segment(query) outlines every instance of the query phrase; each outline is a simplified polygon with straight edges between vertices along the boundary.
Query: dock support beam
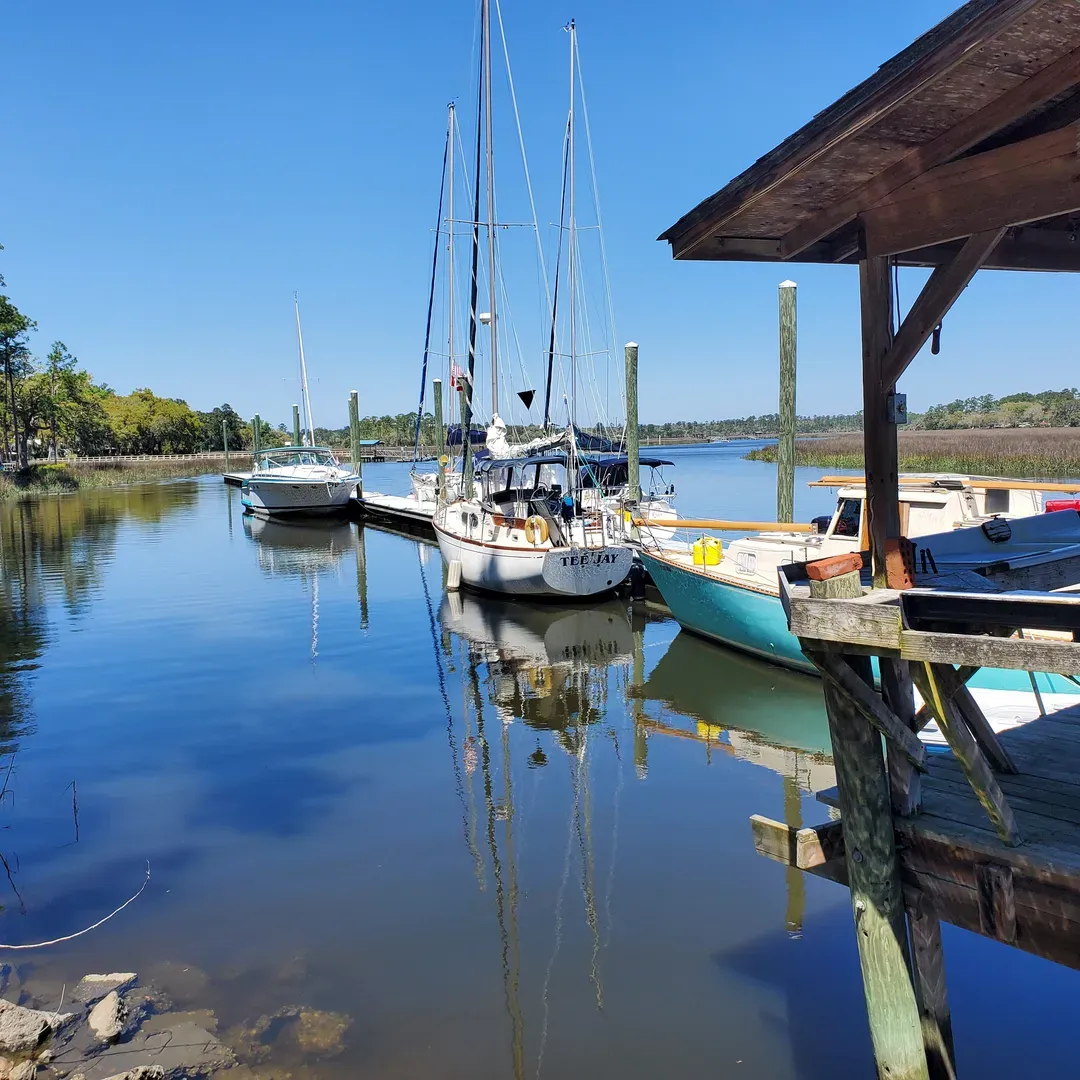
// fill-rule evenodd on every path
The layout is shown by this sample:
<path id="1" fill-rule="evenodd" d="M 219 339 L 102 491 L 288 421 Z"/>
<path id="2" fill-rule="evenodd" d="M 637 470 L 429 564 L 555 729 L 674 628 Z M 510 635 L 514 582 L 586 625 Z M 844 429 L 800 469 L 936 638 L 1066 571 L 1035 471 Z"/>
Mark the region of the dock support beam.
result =
<path id="1" fill-rule="evenodd" d="M 301 440 L 301 427 L 299 406 L 293 403 L 292 408 L 293 440 L 295 445 L 298 446 L 302 445 Z"/>
<path id="2" fill-rule="evenodd" d="M 905 913 L 895 842 L 889 783 L 886 774 L 879 735 L 832 682 L 825 681 L 825 700 L 834 754 L 852 904 L 872 1043 L 879 1076 L 895 1080 L 929 1080 L 920 1015 L 911 975 Z M 871 685 L 870 667 L 865 657 L 849 656 L 845 660 Z"/>
<path id="3" fill-rule="evenodd" d="M 796 420 L 796 341 L 797 337 L 796 282 L 787 279 L 779 285 L 779 434 L 777 458 L 777 522 L 790 522 L 794 520 L 794 475 Z"/>
<path id="4" fill-rule="evenodd" d="M 626 428 L 628 471 L 628 494 L 630 503 L 635 506 L 641 501 L 640 473 L 639 442 L 640 435 L 638 413 L 638 345 L 634 342 L 628 342 L 625 346 L 626 414 Z"/>
<path id="5" fill-rule="evenodd" d="M 362 464 L 360 460 L 358 397 L 358 391 L 352 390 L 349 396 L 350 448 L 351 463 L 354 474 L 362 477 Z M 357 487 L 357 495 L 362 497 L 362 482 Z"/>

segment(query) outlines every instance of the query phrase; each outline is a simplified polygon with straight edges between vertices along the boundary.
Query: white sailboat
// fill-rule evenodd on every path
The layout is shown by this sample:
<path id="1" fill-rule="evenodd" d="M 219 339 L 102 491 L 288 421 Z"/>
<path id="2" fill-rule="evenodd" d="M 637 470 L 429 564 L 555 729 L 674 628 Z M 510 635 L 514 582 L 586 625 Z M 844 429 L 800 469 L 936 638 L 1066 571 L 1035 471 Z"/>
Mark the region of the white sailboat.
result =
<path id="1" fill-rule="evenodd" d="M 242 503 L 251 511 L 274 515 L 295 514 L 313 515 L 339 513 L 347 509 L 354 490 L 362 478 L 351 469 L 340 465 L 330 449 L 314 445 L 314 432 L 298 302 L 294 295 L 302 396 L 307 426 L 306 442 L 256 451 L 253 455 L 252 474 L 242 482 Z"/>
<path id="2" fill-rule="evenodd" d="M 474 194 L 471 301 L 469 315 L 469 369 L 465 378 L 464 413 L 461 419 L 463 464 L 460 496 L 445 492 L 432 520 L 445 562 L 459 565 L 462 584 L 509 595 L 564 597 L 594 596 L 612 590 L 628 576 L 633 560 L 633 550 L 620 541 L 624 538 L 622 517 L 595 499 L 583 499 L 582 471 L 588 460 L 578 449 L 576 420 L 578 333 L 575 301 L 577 248 L 574 171 L 575 163 L 576 38 L 574 24 L 570 23 L 570 104 L 567 157 L 569 205 L 568 233 L 570 410 L 569 430 L 516 449 L 505 441 L 505 426 L 499 418 L 497 277 L 491 95 L 491 0 L 482 0 L 482 19 L 480 110 L 484 122 L 477 127 L 477 161 L 483 144 L 486 169 L 486 247 L 489 294 L 487 312 L 479 313 L 476 269 L 479 255 L 479 177 Z M 492 417 L 485 457 L 477 464 L 471 438 L 477 323 L 488 327 Z"/>

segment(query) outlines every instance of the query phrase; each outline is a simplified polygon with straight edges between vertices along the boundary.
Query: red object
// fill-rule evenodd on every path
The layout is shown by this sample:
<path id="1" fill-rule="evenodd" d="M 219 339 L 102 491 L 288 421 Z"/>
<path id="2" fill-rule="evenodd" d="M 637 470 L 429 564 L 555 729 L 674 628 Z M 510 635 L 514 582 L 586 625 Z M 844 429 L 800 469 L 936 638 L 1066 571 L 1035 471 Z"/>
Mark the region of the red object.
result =
<path id="1" fill-rule="evenodd" d="M 1054 499 L 1052 500 L 1047 500 L 1044 505 L 1044 512 L 1050 513 L 1065 510 L 1069 510 L 1080 511 L 1080 499 Z"/>
<path id="2" fill-rule="evenodd" d="M 811 580 L 824 581 L 848 573 L 861 570 L 863 564 L 862 555 L 853 553 L 830 557 L 809 562 L 806 568 L 807 575 Z"/>

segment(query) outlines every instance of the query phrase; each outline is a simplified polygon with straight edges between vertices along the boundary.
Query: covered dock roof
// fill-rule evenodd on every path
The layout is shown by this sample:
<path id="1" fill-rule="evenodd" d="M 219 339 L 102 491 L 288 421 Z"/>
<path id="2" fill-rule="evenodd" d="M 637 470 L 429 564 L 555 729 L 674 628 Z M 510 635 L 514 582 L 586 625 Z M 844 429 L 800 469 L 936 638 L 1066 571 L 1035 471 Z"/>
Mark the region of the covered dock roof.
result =
<path id="1" fill-rule="evenodd" d="M 664 232 L 676 259 L 853 263 L 869 256 L 892 256 L 900 265 L 939 266 L 950 262 L 968 236 L 999 228 L 1007 230 L 980 264 L 997 269 L 1080 270 L 1080 163 L 1077 152 L 1080 129 L 1080 4 L 1075 0 L 970 0 Z"/>

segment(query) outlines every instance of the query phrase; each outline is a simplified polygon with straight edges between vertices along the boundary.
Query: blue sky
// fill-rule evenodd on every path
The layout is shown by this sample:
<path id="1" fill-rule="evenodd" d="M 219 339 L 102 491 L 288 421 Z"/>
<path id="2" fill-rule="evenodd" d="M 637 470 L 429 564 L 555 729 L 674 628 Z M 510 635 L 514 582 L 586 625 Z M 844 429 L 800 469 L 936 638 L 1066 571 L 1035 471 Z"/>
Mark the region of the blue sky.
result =
<path id="1" fill-rule="evenodd" d="M 205 409 L 228 400 L 243 414 L 286 420 L 296 393 L 292 293 L 300 291 L 316 423 L 344 424 L 348 389 L 360 389 L 362 414 L 403 412 L 415 406 L 447 101 L 471 112 L 476 15 L 473 0 L 416 0 L 408 4 L 261 1 L 113 3 L 16 4 L 6 15 L 5 85 L 8 156 L 0 177 L 0 265 L 14 302 L 38 321 L 37 352 L 60 337 L 92 372 L 124 393 L 139 385 Z M 755 4 L 687 0 L 671 9 L 638 0 L 575 0 L 564 5 L 503 0 L 503 13 L 546 244 L 558 211 L 559 151 L 566 106 L 566 20 L 577 17 L 619 338 L 641 343 L 641 419 L 715 418 L 773 411 L 776 403 L 776 285 L 791 275 L 800 285 L 799 412 L 847 411 L 860 407 L 856 272 L 853 268 L 675 263 L 656 235 L 954 8 L 952 0 Z M 1067 276 L 981 274 L 946 322 L 941 357 L 919 359 L 904 381 L 912 409 L 972 393 L 1039 389 L 1076 384 L 1077 338 L 1061 313 L 1076 309 L 1080 284 Z M 496 132 L 501 218 L 524 221 L 528 213 L 499 76 L 503 123 Z M 900 286 L 910 302 L 920 275 L 909 271 Z"/>

